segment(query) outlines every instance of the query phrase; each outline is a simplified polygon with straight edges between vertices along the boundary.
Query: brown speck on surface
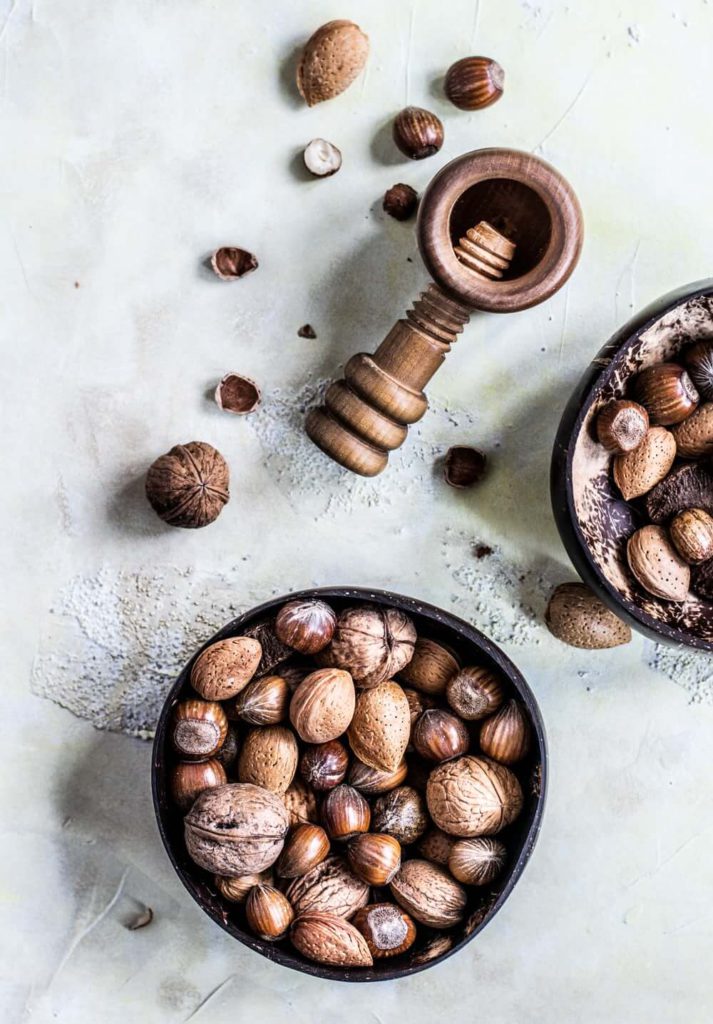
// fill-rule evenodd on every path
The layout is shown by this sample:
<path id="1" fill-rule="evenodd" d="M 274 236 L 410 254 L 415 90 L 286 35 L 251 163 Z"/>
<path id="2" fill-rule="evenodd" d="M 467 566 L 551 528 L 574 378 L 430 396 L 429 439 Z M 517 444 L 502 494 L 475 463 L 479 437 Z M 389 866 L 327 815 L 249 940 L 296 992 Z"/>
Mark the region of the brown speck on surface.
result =
<path id="1" fill-rule="evenodd" d="M 315 339 L 317 335 L 313 327 L 309 324 L 306 324 L 299 328 L 297 335 L 302 338 Z"/>
<path id="2" fill-rule="evenodd" d="M 232 280 L 242 277 L 258 268 L 257 258 L 251 253 L 241 248 L 235 247 L 221 247 L 214 252 L 210 260 L 211 266 L 217 276 L 222 280 Z"/>
<path id="3" fill-rule="evenodd" d="M 476 559 L 482 559 L 489 556 L 493 553 L 493 548 L 487 544 L 481 543 L 473 545 L 473 554 Z"/>
<path id="4" fill-rule="evenodd" d="M 141 929 L 151 924 L 154 916 L 151 908 L 147 906 L 131 921 L 127 925 L 128 930 L 133 931 Z"/>
<path id="5" fill-rule="evenodd" d="M 220 409 L 236 414 L 244 415 L 253 411 L 260 404 L 260 390 L 253 380 L 236 373 L 232 372 L 225 375 L 216 387 L 215 400 Z"/>
<path id="6" fill-rule="evenodd" d="M 77 289 L 80 287 L 80 283 L 77 281 L 75 281 L 74 284 L 74 288 Z"/>
<path id="7" fill-rule="evenodd" d="M 486 455 L 478 449 L 468 446 L 454 446 L 448 449 L 445 457 L 444 476 L 447 483 L 456 488 L 468 488 L 479 482 L 485 473 L 486 465 Z"/>

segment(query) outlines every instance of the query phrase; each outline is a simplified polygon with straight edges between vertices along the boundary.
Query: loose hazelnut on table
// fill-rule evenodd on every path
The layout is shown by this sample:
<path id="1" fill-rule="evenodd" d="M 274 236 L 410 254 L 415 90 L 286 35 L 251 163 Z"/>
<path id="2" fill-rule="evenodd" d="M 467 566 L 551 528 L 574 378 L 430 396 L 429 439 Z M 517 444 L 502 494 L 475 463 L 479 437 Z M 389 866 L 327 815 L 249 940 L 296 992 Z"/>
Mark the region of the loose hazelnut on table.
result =
<path id="1" fill-rule="evenodd" d="M 423 159 L 435 154 L 441 149 L 444 139 L 444 133 L 443 124 L 437 116 L 428 110 L 414 106 L 410 106 L 403 109 L 396 117 L 393 123 L 392 133 L 395 144 L 404 155 L 411 159 L 418 160 Z"/>
<path id="2" fill-rule="evenodd" d="M 447 97 L 456 107 L 468 111 L 483 109 L 496 102 L 503 95 L 504 81 L 504 71 L 496 61 L 486 57 L 474 56 L 464 58 L 454 63 L 447 72 L 444 85 L 444 90 Z"/>

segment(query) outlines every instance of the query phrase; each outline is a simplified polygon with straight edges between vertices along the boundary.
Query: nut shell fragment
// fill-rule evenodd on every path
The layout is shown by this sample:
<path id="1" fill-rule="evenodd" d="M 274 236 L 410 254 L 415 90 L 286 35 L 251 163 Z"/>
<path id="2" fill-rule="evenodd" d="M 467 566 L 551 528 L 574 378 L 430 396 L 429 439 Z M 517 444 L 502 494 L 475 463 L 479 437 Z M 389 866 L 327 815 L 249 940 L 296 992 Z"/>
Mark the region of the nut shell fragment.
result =
<path id="1" fill-rule="evenodd" d="M 220 279 L 225 281 L 237 279 L 257 269 L 258 265 L 257 258 L 251 253 L 239 247 L 221 247 L 214 252 L 211 258 L 211 267 Z"/>
<path id="2" fill-rule="evenodd" d="M 235 372 L 230 372 L 224 376 L 216 387 L 215 400 L 220 409 L 234 414 L 243 415 L 250 413 L 259 406 L 261 395 L 260 390 L 256 383 L 251 379 Z"/>

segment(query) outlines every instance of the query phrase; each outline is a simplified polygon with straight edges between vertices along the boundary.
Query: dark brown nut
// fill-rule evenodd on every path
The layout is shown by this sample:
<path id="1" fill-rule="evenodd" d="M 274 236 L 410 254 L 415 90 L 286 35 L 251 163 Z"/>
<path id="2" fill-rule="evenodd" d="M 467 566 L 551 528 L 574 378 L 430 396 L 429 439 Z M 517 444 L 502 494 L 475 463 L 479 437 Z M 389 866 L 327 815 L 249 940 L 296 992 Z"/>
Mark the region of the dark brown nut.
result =
<path id="1" fill-rule="evenodd" d="M 672 541 L 680 556 L 690 564 L 694 564 L 705 561 L 713 557 L 713 518 L 705 511 L 696 508 L 686 510 L 678 514 L 672 521 L 669 528 Z"/>
<path id="2" fill-rule="evenodd" d="M 411 726 L 412 728 L 419 716 L 427 709 L 435 706 L 435 701 L 427 695 L 410 688 L 403 687 L 403 691 L 408 701 Z"/>
<path id="3" fill-rule="evenodd" d="M 223 766 L 215 758 L 202 762 L 179 762 L 171 768 L 169 779 L 169 790 L 173 801 L 183 811 L 188 810 L 200 793 L 209 788 L 224 784 L 228 781 Z"/>
<path id="4" fill-rule="evenodd" d="M 503 764 L 511 764 L 520 760 L 529 752 L 531 744 L 531 727 L 521 705 L 516 700 L 509 700 L 500 710 L 482 723 L 479 736 L 480 747 L 484 754 Z"/>
<path id="5" fill-rule="evenodd" d="M 245 415 L 255 410 L 260 403 L 261 393 L 259 388 L 255 382 L 249 378 L 234 372 L 230 372 L 223 377 L 216 387 L 215 396 L 216 403 L 220 409 L 234 414 Z"/>
<path id="6" fill-rule="evenodd" d="M 616 454 L 633 450 L 643 441 L 649 428 L 649 417 L 645 408 L 640 404 L 626 400 L 616 400 L 608 403 L 598 415 L 596 423 L 598 441 L 610 452 Z"/>
<path id="7" fill-rule="evenodd" d="M 683 422 L 674 427 L 672 432 L 676 445 L 678 455 L 683 458 L 696 458 L 713 455 L 713 402 L 708 402 L 698 408 Z"/>
<path id="8" fill-rule="evenodd" d="M 314 654 L 326 647 L 332 640 L 337 620 L 335 612 L 325 601 L 313 600 L 294 600 L 283 606 L 276 618 L 276 632 L 282 642 L 303 654 Z"/>
<path id="9" fill-rule="evenodd" d="M 487 57 L 475 56 L 464 58 L 454 63 L 447 72 L 444 85 L 444 90 L 447 97 L 457 108 L 464 110 L 473 110 L 484 109 L 497 101 L 503 95 L 504 81 L 504 72 L 499 63 Z"/>
<path id="10" fill-rule="evenodd" d="M 327 742 L 343 734 L 353 719 L 356 698 L 354 686 L 350 672 L 335 668 L 325 668 L 310 674 L 298 686 L 292 695 L 289 712 L 291 723 L 302 741 L 315 744 Z"/>
<path id="11" fill-rule="evenodd" d="M 392 894 L 401 907 L 417 921 L 430 927 L 439 928 L 447 928 L 459 923 L 463 918 L 467 899 L 465 890 L 444 869 L 425 860 L 414 859 L 405 862 L 390 884 Z"/>
<path id="12" fill-rule="evenodd" d="M 633 388 L 635 398 L 648 412 L 651 423 L 662 426 L 677 424 L 686 419 L 698 406 L 700 397 L 687 371 L 680 365 L 670 362 L 653 365 L 640 372 L 635 378 Z"/>
<path id="13" fill-rule="evenodd" d="M 700 341 L 684 349 L 683 359 L 692 381 L 702 398 L 709 401 L 713 399 L 713 343 L 709 341 Z"/>
<path id="14" fill-rule="evenodd" d="M 210 524 L 216 519 L 229 499 L 229 470 L 223 456 L 209 444 L 202 442 L 191 442 L 184 445 L 177 445 L 154 461 L 148 470 L 145 487 L 147 499 L 158 516 L 169 525 L 186 528 L 200 528 Z"/>
<path id="15" fill-rule="evenodd" d="M 670 542 L 667 533 L 661 526 L 648 525 L 636 531 L 629 539 L 627 545 L 627 560 L 631 571 L 637 581 L 647 592 L 665 600 L 674 601 L 682 601 L 686 599 L 689 590 L 691 577 L 689 565 L 680 557 Z"/>
<path id="16" fill-rule="evenodd" d="M 297 741 L 291 730 L 281 726 L 256 727 L 248 733 L 242 745 L 239 757 L 237 774 L 239 782 L 250 783 L 282 796 L 291 784 L 297 769 L 298 755 Z"/>
<path id="17" fill-rule="evenodd" d="M 367 833 L 356 837 L 349 842 L 347 849 L 348 864 L 355 875 L 371 886 L 383 886 L 388 884 L 400 868 L 401 860 L 401 846 L 395 838 L 386 834 Z"/>
<path id="18" fill-rule="evenodd" d="M 396 117 L 393 123 L 392 133 L 394 142 L 399 150 L 410 159 L 419 160 L 433 155 L 441 149 L 444 139 L 444 132 L 443 125 L 439 118 L 431 112 L 414 106 L 410 106 L 403 109 Z"/>
<path id="19" fill-rule="evenodd" d="M 490 669 L 482 666 L 467 666 L 462 669 L 449 681 L 446 691 L 446 698 L 452 709 L 464 720 L 479 720 L 491 714 L 501 705 L 505 698 L 504 688 L 500 677 Z"/>
<path id="20" fill-rule="evenodd" d="M 290 827 L 293 827 L 303 823 L 318 822 L 318 810 L 315 794 L 297 777 L 288 788 L 283 798 L 285 808 L 288 814 Z"/>
<path id="21" fill-rule="evenodd" d="M 401 671 L 400 678 L 416 689 L 430 695 L 439 695 L 445 692 L 448 681 L 458 672 L 459 664 L 452 651 L 443 645 L 425 638 L 418 638 L 415 645 L 412 659 Z"/>
<path id="22" fill-rule="evenodd" d="M 470 739 L 468 731 L 461 719 L 450 713 L 438 708 L 425 710 L 417 721 L 412 733 L 412 742 L 417 752 L 425 759 L 436 762 L 442 762 L 466 753 L 469 747 Z"/>
<path id="23" fill-rule="evenodd" d="M 253 887 L 247 897 L 245 910 L 248 927 L 259 937 L 265 941 L 277 941 L 286 934 L 294 918 L 294 913 L 290 904 L 285 895 L 273 886 L 261 883 Z"/>
<path id="24" fill-rule="evenodd" d="M 702 461 L 689 464 L 684 464 L 676 468 L 647 494 L 644 500 L 645 515 L 655 525 L 663 525 L 674 515 L 689 508 L 699 508 L 713 514 L 713 468 L 709 462 Z"/>
<path id="25" fill-rule="evenodd" d="M 344 91 L 361 72 L 366 62 L 369 50 L 369 40 L 359 26 L 349 20 L 332 20 L 315 31 L 306 44 L 297 71 L 297 85 L 300 93 L 310 107 L 316 104 L 335 97 Z"/>
<path id="26" fill-rule="evenodd" d="M 294 652 L 279 640 L 275 631 L 275 619 L 263 621 L 243 631 L 242 635 L 258 641 L 262 648 L 262 656 L 255 675 L 261 677 L 273 673 L 276 667 L 284 662 L 292 656 Z"/>
<path id="27" fill-rule="evenodd" d="M 235 717 L 254 725 L 273 725 L 282 722 L 287 716 L 290 697 L 290 690 L 285 679 L 278 675 L 270 675 L 251 680 L 238 696 L 230 709 L 226 709 L 229 717 Z"/>
<path id="28" fill-rule="evenodd" d="M 258 268 L 258 261 L 253 254 L 239 247 L 221 247 L 214 252 L 211 258 L 212 269 L 221 280 L 227 281 L 240 278 Z"/>
<path id="29" fill-rule="evenodd" d="M 369 896 L 369 886 L 354 875 L 342 857 L 330 856 L 304 875 L 291 882 L 286 891 L 286 895 L 298 915 L 314 911 L 334 914 L 340 917 L 349 918 L 359 909 L 367 904 Z"/>
<path id="30" fill-rule="evenodd" d="M 363 796 L 355 789 L 347 785 L 340 785 L 328 792 L 322 807 L 322 817 L 327 832 L 331 839 L 344 841 L 352 838 L 357 834 L 367 832 L 369 828 L 371 816 L 369 805 Z"/>
<path id="31" fill-rule="evenodd" d="M 456 840 L 439 829 L 433 827 L 422 837 L 418 844 L 418 848 L 419 852 L 424 859 L 443 866 L 447 866 L 450 853 Z"/>
<path id="32" fill-rule="evenodd" d="M 372 768 L 355 758 L 349 772 L 348 783 L 359 791 L 368 795 L 384 793 L 402 784 L 406 777 L 408 769 L 407 763 L 404 758 L 394 771 L 383 771 Z"/>
<path id="33" fill-rule="evenodd" d="M 335 739 L 326 743 L 307 747 L 301 757 L 299 765 L 300 773 L 307 784 L 318 793 L 332 789 L 344 780 L 349 763 L 349 756 L 344 746 Z"/>
<path id="34" fill-rule="evenodd" d="M 418 205 L 418 193 L 410 185 L 399 183 L 386 190 L 383 201 L 383 210 L 392 217 L 400 221 L 408 220 L 415 212 Z"/>
<path id="35" fill-rule="evenodd" d="M 481 451 L 473 447 L 465 446 L 452 446 L 446 453 L 444 465 L 444 478 L 450 486 L 461 489 L 473 486 L 483 478 L 487 467 L 487 456 Z"/>
<path id="36" fill-rule="evenodd" d="M 238 735 L 234 727 L 229 725 L 226 738 L 222 746 L 215 756 L 215 759 L 226 769 L 230 767 L 236 760 L 239 747 Z"/>
<path id="37" fill-rule="evenodd" d="M 354 714 L 348 730 L 348 739 L 353 752 L 362 761 L 372 767 L 382 771 L 395 771 L 401 763 L 409 741 L 410 729 L 410 715 L 408 702 L 400 686 L 394 682 L 386 681 L 373 688 L 361 691 L 357 699 Z"/>
<path id="38" fill-rule="evenodd" d="M 692 567 L 691 590 L 699 596 L 713 601 L 713 559 Z"/>
<path id="39" fill-rule="evenodd" d="M 299 826 L 293 831 L 287 840 L 276 866 L 277 873 L 284 878 L 296 878 L 305 874 L 324 860 L 328 855 L 330 848 L 329 838 L 323 828 L 315 824 L 307 823 Z"/>
<path id="40" fill-rule="evenodd" d="M 310 141 L 304 150 L 303 157 L 305 166 L 309 173 L 316 177 L 325 177 L 332 176 L 340 170 L 342 163 L 342 153 L 333 143 L 321 138 L 315 138 Z"/>
<path id="41" fill-rule="evenodd" d="M 207 790 L 198 797 L 185 819 L 185 839 L 187 851 L 194 862 L 211 873 L 234 877 L 261 872 L 273 865 L 281 852 L 289 824 L 288 814 L 280 797 L 252 784 L 229 784 Z"/>
<path id="42" fill-rule="evenodd" d="M 311 339 L 316 339 L 317 335 L 311 324 L 305 324 L 298 329 L 297 333 L 298 337 L 302 338 Z"/>
<path id="43" fill-rule="evenodd" d="M 357 912 L 351 922 L 365 938 L 372 956 L 377 959 L 395 956 L 405 952 L 411 947 L 416 937 L 416 928 L 412 919 L 399 907 L 392 903 L 369 904 Z"/>
<path id="44" fill-rule="evenodd" d="M 237 695 L 248 683 L 254 674 L 260 662 L 262 651 L 260 643 L 252 638 L 243 636 L 227 638 L 212 644 L 201 653 L 193 664 L 191 672 L 191 685 L 199 695 L 210 701 L 227 700 Z"/>
<path id="45" fill-rule="evenodd" d="M 423 797 L 411 786 L 402 786 L 379 797 L 374 804 L 372 824 L 373 831 L 390 835 L 404 845 L 416 842 L 427 829 L 429 822 Z"/>
<path id="46" fill-rule="evenodd" d="M 439 765 L 432 771 L 427 787 L 426 798 L 432 821 L 447 834 L 466 838 L 497 833 L 519 815 L 523 805 L 523 793 L 517 777 L 505 766 L 484 758 L 468 755 Z"/>
<path id="47" fill-rule="evenodd" d="M 222 707 L 219 703 L 197 700 L 188 700 L 177 704 L 173 713 L 172 740 L 173 747 L 183 759 L 194 761 L 208 760 L 218 753 L 226 738 L 228 730 L 228 722 Z"/>
<path id="48" fill-rule="evenodd" d="M 253 887 L 262 883 L 272 884 L 273 877 L 270 871 L 238 877 L 221 876 L 216 875 L 213 882 L 221 895 L 229 901 L 240 904 L 244 902 Z"/>
<path id="49" fill-rule="evenodd" d="M 549 631 L 558 639 L 571 646 L 584 649 L 605 649 L 628 643 L 631 639 L 631 628 L 610 611 L 585 583 L 561 583 L 551 594 L 546 611 L 545 620 Z"/>
<path id="50" fill-rule="evenodd" d="M 399 673 L 412 658 L 416 639 L 416 631 L 411 619 L 398 609 L 365 604 L 347 609 L 340 613 L 332 642 L 323 652 L 333 665 L 349 671 L 358 687 L 366 688 L 375 686 Z"/>
<path id="51" fill-rule="evenodd" d="M 296 949 L 307 958 L 320 963 L 342 967 L 373 967 L 373 959 L 366 941 L 360 932 L 346 921 L 336 915 L 312 912 L 300 915 L 294 923 L 290 933 L 291 940 Z"/>
<path id="52" fill-rule="evenodd" d="M 451 873 L 458 881 L 470 885 L 488 885 L 500 874 L 507 857 L 506 846 L 496 838 L 482 838 L 460 839 L 453 844 L 448 861 L 448 867 Z"/>

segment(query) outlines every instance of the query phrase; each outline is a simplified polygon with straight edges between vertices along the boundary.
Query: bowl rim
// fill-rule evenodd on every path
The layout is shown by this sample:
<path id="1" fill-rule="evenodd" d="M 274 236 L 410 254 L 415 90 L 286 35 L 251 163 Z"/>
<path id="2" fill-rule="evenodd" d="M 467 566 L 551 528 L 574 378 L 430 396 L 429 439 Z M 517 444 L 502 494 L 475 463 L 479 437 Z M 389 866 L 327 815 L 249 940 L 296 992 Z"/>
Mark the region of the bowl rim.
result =
<path id="1" fill-rule="evenodd" d="M 444 961 L 467 945 L 492 919 L 507 900 L 531 856 L 540 832 L 548 786 L 548 755 L 544 723 L 535 695 L 517 667 L 497 645 L 471 624 L 445 610 L 426 602 L 390 591 L 358 587 L 322 587 L 304 589 L 273 598 L 239 615 L 220 629 L 192 654 L 172 684 L 165 698 L 156 727 L 151 760 L 151 786 L 154 810 L 159 833 L 169 859 L 180 880 L 203 912 L 235 939 L 274 962 L 312 976 L 330 980 L 353 982 L 385 981 L 414 975 Z M 483 918 L 466 937 L 439 955 L 423 963 L 382 969 L 375 973 L 373 969 L 345 969 L 309 961 L 291 954 L 244 931 L 234 922 L 220 916 L 206 906 L 191 877 L 177 861 L 169 835 L 168 820 L 171 811 L 166 791 L 166 775 L 163 756 L 168 743 L 167 732 L 170 714 L 178 694 L 188 679 L 192 663 L 206 647 L 249 626 L 287 601 L 309 597 L 349 599 L 391 606 L 454 630 L 465 641 L 474 644 L 507 678 L 528 710 L 541 766 L 540 787 L 518 855 L 509 867 L 505 884 Z"/>
<path id="2" fill-rule="evenodd" d="M 677 288 L 656 299 L 619 328 L 588 365 L 568 401 L 557 429 L 551 461 L 550 484 L 551 505 L 560 536 L 571 561 L 582 579 L 612 611 L 637 631 L 658 642 L 713 651 L 713 642 L 695 636 L 682 629 L 661 622 L 624 597 L 608 580 L 594 559 L 579 524 L 574 501 L 572 470 L 575 442 L 594 397 L 613 371 L 613 362 L 620 353 L 634 344 L 649 327 L 678 306 L 696 297 L 713 296 L 713 278 L 707 278 Z"/>

